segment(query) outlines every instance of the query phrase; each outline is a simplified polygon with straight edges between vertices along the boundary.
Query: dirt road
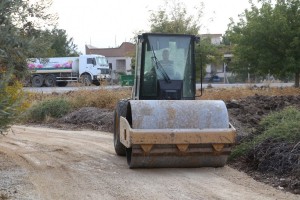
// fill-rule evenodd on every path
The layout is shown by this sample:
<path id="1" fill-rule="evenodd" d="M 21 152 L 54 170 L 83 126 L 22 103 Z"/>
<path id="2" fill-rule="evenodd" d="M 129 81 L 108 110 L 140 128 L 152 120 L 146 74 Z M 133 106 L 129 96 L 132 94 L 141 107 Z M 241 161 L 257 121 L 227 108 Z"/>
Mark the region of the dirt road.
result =
<path id="1" fill-rule="evenodd" d="M 164 169 L 128 169 L 126 159 L 115 155 L 113 145 L 111 133 L 88 131 L 67 131 L 43 128 L 20 126 L 13 126 L 9 134 L 0 138 L 0 193 L 7 195 L 12 199 L 206 199 L 251 199 L 255 200 L 278 199 L 299 199 L 299 195 L 292 195 L 255 181 L 246 175 L 227 166 L 223 168 Z"/>

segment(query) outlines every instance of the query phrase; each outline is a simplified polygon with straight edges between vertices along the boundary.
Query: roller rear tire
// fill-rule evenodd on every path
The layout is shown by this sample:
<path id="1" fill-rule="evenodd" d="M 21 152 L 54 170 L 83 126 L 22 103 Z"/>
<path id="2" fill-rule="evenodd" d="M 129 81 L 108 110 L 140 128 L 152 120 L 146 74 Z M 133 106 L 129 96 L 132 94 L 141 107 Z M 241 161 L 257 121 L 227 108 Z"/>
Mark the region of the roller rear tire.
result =
<path id="1" fill-rule="evenodd" d="M 128 100 L 122 100 L 120 101 L 119 101 L 116 108 L 114 112 L 114 146 L 116 154 L 120 156 L 125 156 L 126 154 L 126 148 L 120 141 L 120 117 L 126 117 L 127 111 Z"/>

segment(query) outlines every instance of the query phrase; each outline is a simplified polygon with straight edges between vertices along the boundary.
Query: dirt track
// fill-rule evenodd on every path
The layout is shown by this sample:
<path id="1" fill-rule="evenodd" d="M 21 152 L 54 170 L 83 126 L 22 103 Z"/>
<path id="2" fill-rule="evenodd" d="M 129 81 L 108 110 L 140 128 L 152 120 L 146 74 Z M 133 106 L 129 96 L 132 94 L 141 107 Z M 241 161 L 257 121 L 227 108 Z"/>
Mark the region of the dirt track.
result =
<path id="1" fill-rule="evenodd" d="M 0 137 L 0 193 L 4 194 L 13 199 L 206 199 L 264 199 L 299 199 L 299 195 L 292 195 L 255 181 L 250 177 L 227 166 L 223 168 L 166 169 L 128 169 L 125 157 L 117 157 L 114 152 L 111 133 L 91 131 L 67 131 L 43 128 L 19 126 L 14 126 L 8 135 Z"/>

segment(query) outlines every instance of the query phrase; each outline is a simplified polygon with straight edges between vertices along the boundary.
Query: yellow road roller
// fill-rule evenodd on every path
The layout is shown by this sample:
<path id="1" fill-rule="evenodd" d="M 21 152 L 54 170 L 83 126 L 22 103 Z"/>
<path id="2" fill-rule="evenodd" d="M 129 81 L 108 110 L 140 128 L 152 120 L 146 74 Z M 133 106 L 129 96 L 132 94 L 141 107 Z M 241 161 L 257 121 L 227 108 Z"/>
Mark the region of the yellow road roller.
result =
<path id="1" fill-rule="evenodd" d="M 198 36 L 181 34 L 143 33 L 137 37 L 136 53 L 135 76 L 131 99 L 126 99 L 120 100 L 116 106 L 114 114 L 114 146 L 116 154 L 120 156 L 126 156 L 129 168 L 196 167 L 221 167 L 225 165 L 232 146 L 235 142 L 236 136 L 236 130 L 229 122 L 228 112 L 225 103 L 220 100 L 196 100 L 196 83 L 195 44 L 200 40 Z"/>

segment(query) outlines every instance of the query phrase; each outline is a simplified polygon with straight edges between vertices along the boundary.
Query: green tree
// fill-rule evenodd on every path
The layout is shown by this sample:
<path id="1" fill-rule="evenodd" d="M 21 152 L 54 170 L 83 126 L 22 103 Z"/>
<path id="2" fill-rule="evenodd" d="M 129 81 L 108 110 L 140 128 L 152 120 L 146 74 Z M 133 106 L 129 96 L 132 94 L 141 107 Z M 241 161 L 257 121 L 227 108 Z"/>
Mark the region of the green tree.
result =
<path id="1" fill-rule="evenodd" d="M 36 40 L 39 30 L 54 27 L 56 19 L 55 15 L 49 14 L 47 10 L 51 4 L 52 0 L 40 0 L 33 3 L 29 0 L 1 0 L 0 3 L 0 122 L 0 132 L 6 129 L 16 118 L 20 111 L 22 95 L 23 95 L 21 85 L 13 79 L 18 79 L 22 78 L 27 70 L 27 65 L 26 60 L 29 54 L 33 54 L 38 51 L 44 51 L 49 44 L 42 41 L 44 40 Z M 10 87 L 9 83 L 14 83 Z"/>
<path id="2" fill-rule="evenodd" d="M 151 28 L 151 32 L 164 33 L 194 34 L 195 35 L 199 34 L 200 28 L 199 22 L 203 14 L 202 9 L 204 4 L 200 3 L 200 8 L 195 8 L 196 11 L 196 15 L 188 15 L 186 7 L 184 3 L 174 0 L 172 1 L 165 1 L 164 5 L 160 7 L 158 11 L 152 11 L 150 17 Z"/>
<path id="3" fill-rule="evenodd" d="M 261 7 L 256 6 L 251 0 L 251 9 L 245 11 L 241 16 L 238 23 L 231 22 L 226 33 L 227 37 L 235 44 L 234 53 L 235 70 L 240 73 L 244 72 L 253 73 L 260 75 L 272 74 L 278 77 L 285 77 L 291 73 L 295 74 L 295 87 L 299 87 L 300 61 L 300 0 L 276 0 L 275 4 L 270 1 L 265 0 L 260 2 Z"/>
<path id="4" fill-rule="evenodd" d="M 51 50 L 52 48 L 54 55 L 52 56 L 59 57 L 77 56 L 80 54 L 77 50 L 77 45 L 73 43 L 73 38 L 68 38 L 68 36 L 65 30 L 61 29 L 53 29 L 50 34 L 51 34 L 52 41 Z"/>
<path id="5" fill-rule="evenodd" d="M 199 35 L 201 27 L 200 23 L 203 13 L 204 4 L 200 2 L 199 7 L 195 7 L 195 15 L 191 14 L 189 15 L 185 4 L 176 0 L 171 1 L 165 1 L 165 4 L 156 11 L 151 11 L 150 20 L 151 32 L 162 33 L 167 33 L 188 34 Z M 201 38 L 200 44 L 196 46 L 196 60 L 197 78 L 199 81 L 200 71 L 200 65 L 204 66 L 211 62 L 217 62 L 217 59 L 220 59 L 219 53 L 217 52 L 217 48 L 210 43 L 210 38 Z M 206 69 L 202 69 L 203 77 Z"/>
<path id="6" fill-rule="evenodd" d="M 50 28 L 56 26 L 56 16 L 48 13 L 48 8 L 51 4 L 53 0 L 41 0 L 33 3 L 29 0 L 2 0 L 0 4 L 0 67 L 2 72 L 8 72 L 14 73 L 16 77 L 20 78 L 24 76 L 24 73 L 27 69 L 26 60 L 28 56 L 34 54 L 36 52 L 44 52 L 49 44 L 41 39 L 36 39 L 41 29 Z"/>

